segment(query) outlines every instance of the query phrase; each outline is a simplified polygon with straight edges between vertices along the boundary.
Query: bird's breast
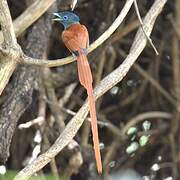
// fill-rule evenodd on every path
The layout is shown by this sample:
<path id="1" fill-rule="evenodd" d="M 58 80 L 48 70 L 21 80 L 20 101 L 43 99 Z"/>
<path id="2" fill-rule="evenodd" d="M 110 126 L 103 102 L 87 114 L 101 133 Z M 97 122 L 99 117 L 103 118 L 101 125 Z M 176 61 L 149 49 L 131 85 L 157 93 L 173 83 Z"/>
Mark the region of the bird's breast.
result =
<path id="1" fill-rule="evenodd" d="M 63 31 L 62 36 L 63 41 L 67 48 L 72 51 L 77 51 L 82 49 L 87 48 L 87 44 L 89 37 L 87 29 L 84 25 L 78 24 L 74 24 L 72 25 L 65 30 Z"/>

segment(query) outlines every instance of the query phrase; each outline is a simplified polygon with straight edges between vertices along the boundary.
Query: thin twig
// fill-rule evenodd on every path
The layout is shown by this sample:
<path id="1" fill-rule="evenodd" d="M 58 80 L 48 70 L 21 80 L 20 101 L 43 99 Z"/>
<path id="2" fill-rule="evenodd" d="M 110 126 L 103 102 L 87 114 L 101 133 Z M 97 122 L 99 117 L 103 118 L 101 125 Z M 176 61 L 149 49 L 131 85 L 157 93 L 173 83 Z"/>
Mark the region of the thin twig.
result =
<path id="1" fill-rule="evenodd" d="M 144 34 L 146 37 L 148 41 L 152 47 L 156 54 L 156 55 L 160 55 L 159 54 L 154 44 L 153 44 L 152 40 L 146 33 L 144 25 L 141 17 L 137 3 L 137 2 L 138 1 L 134 0 L 134 4 L 135 8 L 138 18 L 139 21 L 142 29 L 144 33 Z"/>
<path id="2" fill-rule="evenodd" d="M 22 124 L 18 125 L 18 128 L 21 129 L 25 129 L 29 128 L 34 125 L 38 124 L 41 125 L 44 121 L 44 117 L 40 116 L 32 120 Z"/>

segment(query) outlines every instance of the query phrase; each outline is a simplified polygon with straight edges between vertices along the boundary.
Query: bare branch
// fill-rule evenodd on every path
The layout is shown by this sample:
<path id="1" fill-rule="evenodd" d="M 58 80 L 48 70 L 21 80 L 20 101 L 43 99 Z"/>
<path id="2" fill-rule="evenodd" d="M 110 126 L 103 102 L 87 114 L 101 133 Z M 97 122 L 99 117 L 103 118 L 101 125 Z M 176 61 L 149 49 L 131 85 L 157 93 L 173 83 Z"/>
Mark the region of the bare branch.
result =
<path id="1" fill-rule="evenodd" d="M 37 0 L 29 7 L 13 22 L 16 35 L 17 36 L 18 36 L 24 31 L 38 19 L 41 15 L 45 13 L 50 6 L 56 1 L 54 0 L 48 0 L 44 1 L 40 0 Z"/>
<path id="2" fill-rule="evenodd" d="M 9 49 L 8 50 L 1 48 L 0 49 L 1 64 L 0 65 L 0 96 L 4 89 L 9 80 L 9 79 L 14 71 L 18 62 L 19 58 L 20 55 L 23 54 L 21 50 L 19 45 L 17 43 L 16 39 L 15 34 L 18 35 L 21 33 L 34 22 L 52 5 L 55 0 L 48 0 L 44 1 L 40 0 L 36 1 L 19 16 L 14 22 L 12 25 L 12 21 L 7 3 L 5 0 L 1 0 L 0 3 L 0 21 L 2 29 L 2 32 L 0 32 L 0 45 L 3 41 L 3 37 L 4 35 L 5 42 L 7 45 L 5 46 Z M 14 24 L 14 28 L 13 30 L 13 26 Z M 7 57 L 2 57 L 5 56 Z M 3 31 L 3 35 L 2 34 Z"/>
<path id="3" fill-rule="evenodd" d="M 88 113 L 88 103 L 86 102 L 80 109 L 78 112 L 67 125 L 66 127 L 54 144 L 51 147 L 48 151 L 41 155 L 34 161 L 26 167 L 21 171 L 19 173 L 15 178 L 14 180 L 25 180 L 32 176 L 34 173 L 38 171 L 51 161 L 51 159 L 59 153 L 73 138 L 76 134 L 78 130 L 81 126 Z M 145 47 L 147 42 L 147 40 L 141 28 L 138 31 L 133 44 L 130 50 L 129 54 L 122 64 L 115 70 L 101 81 L 99 85 L 96 87 L 94 92 L 96 99 L 101 96 L 110 89 L 116 84 L 122 80 L 138 57 Z M 151 32 L 156 19 L 163 7 L 167 0 L 156 0 L 144 19 L 143 23 L 146 27 L 146 32 L 149 36 Z"/>
<path id="4" fill-rule="evenodd" d="M 0 22 L 4 38 L 5 45 L 8 46 L 8 45 L 12 46 L 17 44 L 17 42 L 14 30 L 12 21 L 8 5 L 6 0 L 1 0 L 0 3 Z"/>
<path id="5" fill-rule="evenodd" d="M 14 31 L 11 17 L 8 5 L 6 0 L 1 0 L 0 3 L 0 22 L 4 38 L 5 51 L 3 48 L 0 48 L 1 57 L 0 70 L 0 95 L 8 82 L 10 77 L 14 71 L 15 68 L 17 63 L 16 60 L 17 56 L 16 52 L 15 54 L 11 53 L 12 48 L 14 49 L 18 49 L 19 47 L 17 43 L 16 37 Z M 7 48 L 9 49 L 6 49 Z"/>
<path id="6" fill-rule="evenodd" d="M 4 59 L 1 59 L 0 68 L 0 96 L 6 86 L 9 80 L 9 79 L 14 71 L 16 67 L 17 64 L 18 63 L 12 60 L 8 61 L 10 60 L 6 58 L 2 58 Z"/>

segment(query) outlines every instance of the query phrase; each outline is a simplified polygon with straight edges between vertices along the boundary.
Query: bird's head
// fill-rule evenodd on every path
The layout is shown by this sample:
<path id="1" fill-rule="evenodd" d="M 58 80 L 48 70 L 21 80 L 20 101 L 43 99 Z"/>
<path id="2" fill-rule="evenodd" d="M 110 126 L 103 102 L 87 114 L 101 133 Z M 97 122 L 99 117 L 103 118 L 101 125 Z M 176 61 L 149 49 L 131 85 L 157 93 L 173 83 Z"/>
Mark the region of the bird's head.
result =
<path id="1" fill-rule="evenodd" d="M 59 21 L 62 25 L 63 23 L 63 25 L 65 29 L 72 25 L 73 24 L 79 23 L 80 19 L 79 18 L 75 13 L 67 11 L 62 11 L 64 12 L 60 12 L 54 13 L 52 14 L 56 17 L 52 20 L 57 21 Z"/>

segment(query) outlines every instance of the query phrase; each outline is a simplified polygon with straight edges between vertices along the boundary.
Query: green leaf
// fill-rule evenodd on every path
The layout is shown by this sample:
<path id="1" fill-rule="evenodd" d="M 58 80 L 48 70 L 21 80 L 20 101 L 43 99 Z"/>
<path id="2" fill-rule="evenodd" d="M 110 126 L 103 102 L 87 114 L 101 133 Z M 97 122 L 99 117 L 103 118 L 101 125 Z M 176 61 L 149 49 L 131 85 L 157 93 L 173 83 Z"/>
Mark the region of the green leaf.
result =
<path id="1" fill-rule="evenodd" d="M 140 146 L 142 147 L 146 145 L 149 140 L 149 136 L 146 136 L 144 135 L 140 137 L 139 142 Z"/>
<path id="2" fill-rule="evenodd" d="M 144 130 L 144 131 L 148 131 L 149 130 L 151 126 L 151 122 L 147 121 L 144 121 L 142 125 L 142 126 Z"/>
<path id="3" fill-rule="evenodd" d="M 133 142 L 127 147 L 126 152 L 127 154 L 131 154 L 135 152 L 136 151 L 138 151 L 136 150 L 140 147 L 139 146 L 138 142 Z"/>
<path id="4" fill-rule="evenodd" d="M 136 133 L 137 132 L 137 128 L 135 127 L 130 127 L 127 132 L 127 135 L 131 135 Z"/>

